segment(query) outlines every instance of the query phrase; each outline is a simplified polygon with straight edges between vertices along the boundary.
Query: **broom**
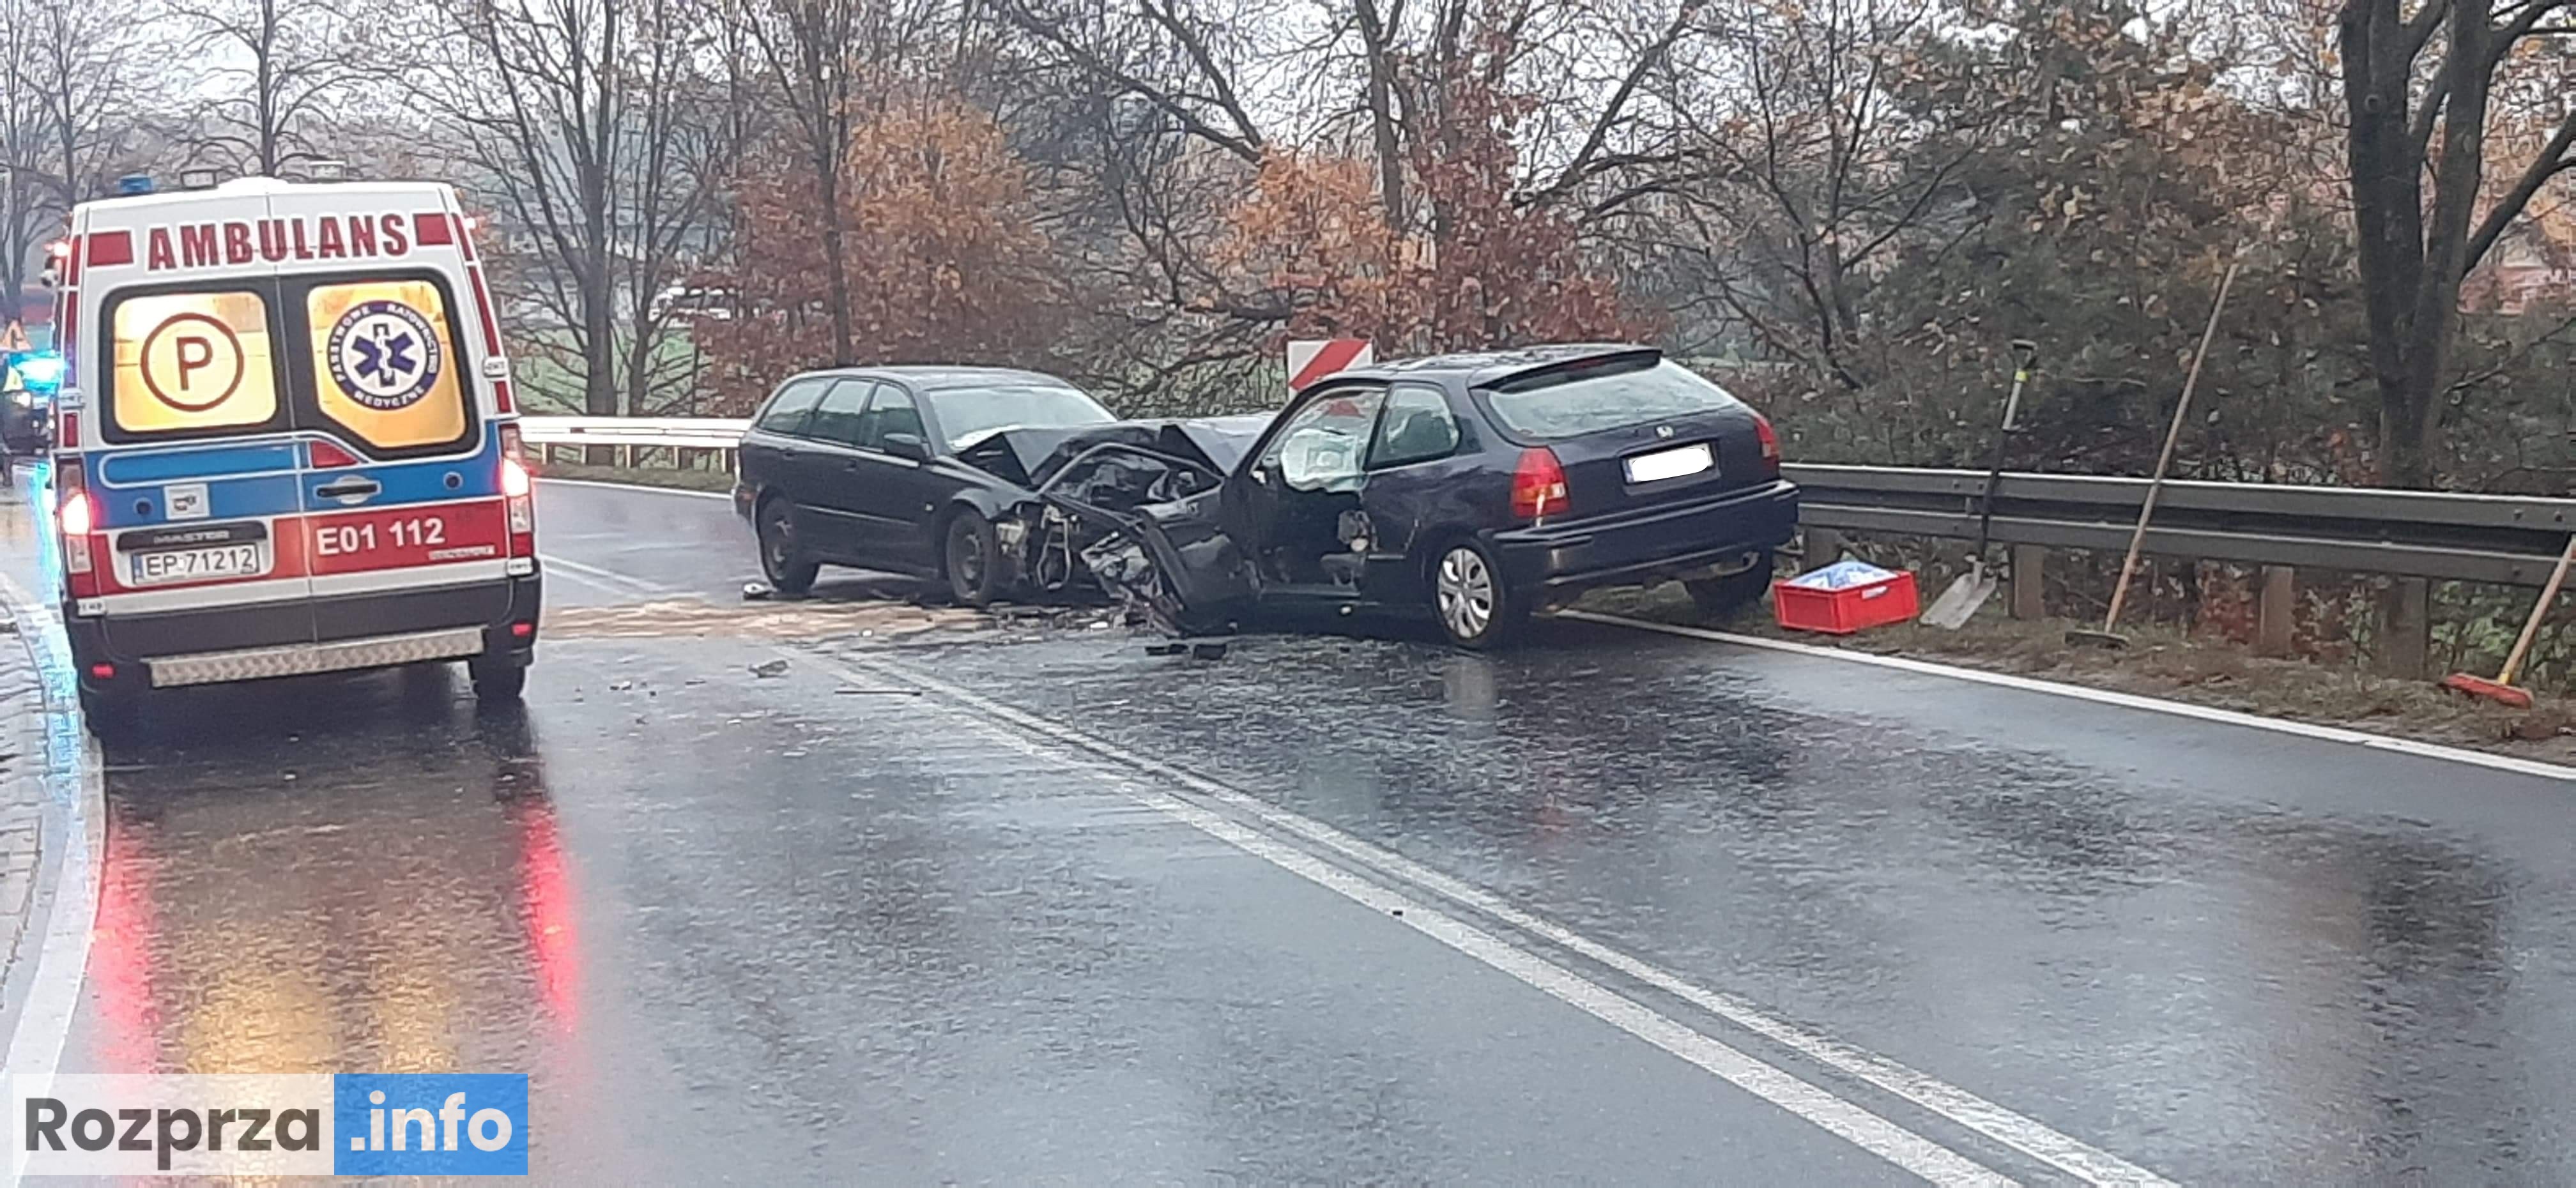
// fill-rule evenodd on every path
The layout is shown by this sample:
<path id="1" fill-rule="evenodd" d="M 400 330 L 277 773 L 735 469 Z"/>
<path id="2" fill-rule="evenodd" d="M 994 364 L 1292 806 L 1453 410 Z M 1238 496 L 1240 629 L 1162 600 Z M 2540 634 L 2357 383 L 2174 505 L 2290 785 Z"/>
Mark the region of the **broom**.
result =
<path id="1" fill-rule="evenodd" d="M 2537 630 L 2560 591 L 2572 560 L 2576 560 L 2576 535 L 2571 535 L 2522 630 L 2496 678 L 2489 680 L 2465 672 L 2453 673 L 2438 682 L 2441 687 L 2472 696 L 2486 698 L 2514 708 L 2529 708 L 2533 702 L 2531 694 L 2513 684 L 2535 638 Z"/>

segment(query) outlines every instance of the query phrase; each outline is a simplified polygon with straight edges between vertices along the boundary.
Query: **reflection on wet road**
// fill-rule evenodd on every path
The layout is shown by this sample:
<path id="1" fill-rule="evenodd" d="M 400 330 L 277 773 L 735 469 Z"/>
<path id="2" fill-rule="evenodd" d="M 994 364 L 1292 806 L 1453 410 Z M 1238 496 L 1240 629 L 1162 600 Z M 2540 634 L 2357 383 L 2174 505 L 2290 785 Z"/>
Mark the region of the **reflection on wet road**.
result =
<path id="1" fill-rule="evenodd" d="M 857 603 L 883 583 L 827 580 L 821 604 L 745 609 L 731 595 L 757 568 L 725 502 L 550 484 L 542 498 L 552 627 L 523 712 L 479 715 L 461 681 L 434 670 L 187 692 L 155 705 L 149 741 L 108 749 L 106 873 L 88 982 L 63 1065 L 69 1071 L 529 1071 L 539 1176 L 574 1181 L 1869 1181 L 1952 1176 L 1869 1145 L 1874 1134 L 2021 1180 L 2068 1179 L 2060 1138 L 2185 1181 L 2575 1181 L 2576 836 L 2565 789 L 2540 779 L 1849 665 L 1563 625 L 1527 655 L 1466 657 L 1409 636 L 1250 639 L 1219 663 L 1156 658 L 1085 619 L 1001 630 L 950 612 Z M 1708 987 L 1862 1052 L 1850 1059 L 1691 1002 L 1677 986 Z M 1379 848 L 1507 904 L 1496 914 L 1370 862 Z M 32 540 L 13 508 L 8 572 L 38 589 Z M 1511 922 L 1518 911 L 1635 964 L 1624 967 Z M 1920 1094 L 1870 1079 L 1869 1053 L 1920 1071 Z M 1981 1125 L 1947 1091 L 2018 1113 L 2031 1126 Z M 1676 1051 L 1656 1020 L 1720 1046 L 1709 1062 Z M 1713 1076 L 1731 1051 L 1788 1080 Z"/>

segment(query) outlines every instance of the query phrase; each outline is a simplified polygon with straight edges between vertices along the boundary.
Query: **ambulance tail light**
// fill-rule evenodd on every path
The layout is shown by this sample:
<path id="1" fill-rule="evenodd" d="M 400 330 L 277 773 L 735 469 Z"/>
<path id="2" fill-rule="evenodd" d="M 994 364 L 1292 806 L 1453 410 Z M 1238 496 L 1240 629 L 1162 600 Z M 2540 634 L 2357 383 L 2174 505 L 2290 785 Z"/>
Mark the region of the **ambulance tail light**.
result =
<path id="1" fill-rule="evenodd" d="M 508 557 L 534 557 L 533 528 L 533 482 L 524 457 L 519 427 L 515 423 L 500 426 L 501 457 L 499 461 L 499 478 L 507 509 L 509 541 Z"/>
<path id="2" fill-rule="evenodd" d="M 96 498 L 86 489 L 85 470 L 79 459 L 66 459 L 58 464 L 56 481 L 59 494 L 55 514 L 61 538 L 66 576 L 70 592 L 74 598 L 97 597 L 100 593 L 100 584 L 93 557 L 91 536 L 97 525 Z"/>

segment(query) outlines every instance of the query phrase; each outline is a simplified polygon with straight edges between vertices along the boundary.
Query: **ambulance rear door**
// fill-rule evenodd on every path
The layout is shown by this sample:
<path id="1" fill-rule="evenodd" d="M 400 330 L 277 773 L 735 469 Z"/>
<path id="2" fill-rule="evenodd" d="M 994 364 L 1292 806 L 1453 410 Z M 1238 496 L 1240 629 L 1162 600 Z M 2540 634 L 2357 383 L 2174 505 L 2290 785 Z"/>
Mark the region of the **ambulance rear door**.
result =
<path id="1" fill-rule="evenodd" d="M 494 350 L 467 265 L 466 228 L 444 186 L 390 183 L 292 187 L 272 195 L 272 211 L 293 240 L 278 280 L 287 331 L 282 355 L 303 448 L 300 484 L 309 540 L 316 633 L 321 642 L 484 625 L 509 609 L 510 529 L 499 469 L 501 426 L 488 399 L 484 369 Z M 363 237 L 374 250 L 362 255 L 351 246 Z"/>
<path id="2" fill-rule="evenodd" d="M 65 302 L 89 328 L 73 346 L 92 398 L 66 415 L 87 418 L 61 481 L 86 484 L 94 524 L 86 549 L 90 572 L 69 575 L 79 613 L 105 615 L 104 634 L 114 654 L 143 657 L 307 645 L 313 640 L 305 535 L 301 521 L 302 456 L 292 436 L 297 421 L 287 368 L 288 316 L 274 260 L 261 250 L 260 233 L 273 224 L 264 186 L 93 203 L 75 229 L 79 265 L 66 280 L 88 299 Z"/>

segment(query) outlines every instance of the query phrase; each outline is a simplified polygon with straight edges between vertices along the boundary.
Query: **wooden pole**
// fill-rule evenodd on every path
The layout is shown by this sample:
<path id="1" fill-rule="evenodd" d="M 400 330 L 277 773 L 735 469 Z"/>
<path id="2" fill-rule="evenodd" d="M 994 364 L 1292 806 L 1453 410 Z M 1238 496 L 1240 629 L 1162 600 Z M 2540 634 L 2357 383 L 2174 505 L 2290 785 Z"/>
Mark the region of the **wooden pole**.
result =
<path id="1" fill-rule="evenodd" d="M 2118 620 L 2138 562 L 2144 538 L 2189 409 L 2192 398 L 2223 309 L 2241 266 L 2241 260 L 2230 261 L 2192 362 L 2139 515 L 2102 628 L 2104 634 L 2111 634 Z"/>

